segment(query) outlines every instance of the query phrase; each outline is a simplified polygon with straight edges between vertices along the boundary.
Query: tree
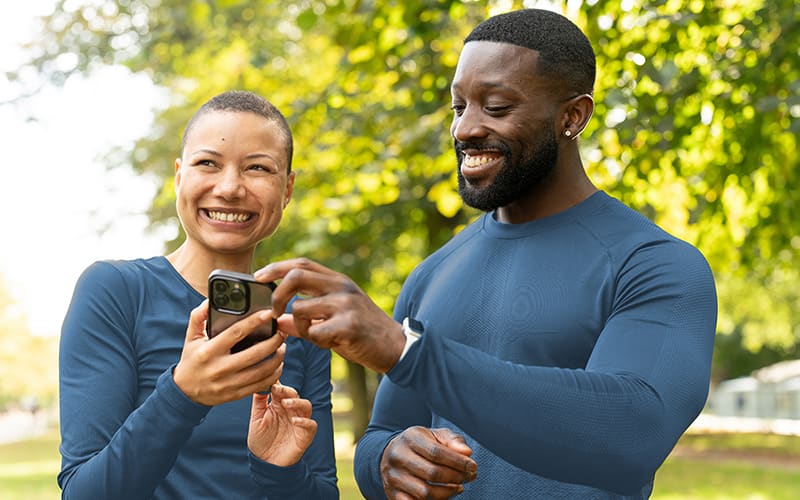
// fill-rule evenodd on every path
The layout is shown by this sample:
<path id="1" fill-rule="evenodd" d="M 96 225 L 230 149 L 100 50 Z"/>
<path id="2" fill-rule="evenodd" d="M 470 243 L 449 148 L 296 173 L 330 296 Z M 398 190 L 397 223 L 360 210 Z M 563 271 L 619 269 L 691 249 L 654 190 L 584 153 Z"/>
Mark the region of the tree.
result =
<path id="1" fill-rule="evenodd" d="M 0 276 L 0 411 L 11 405 L 17 405 L 26 399 L 34 398 L 42 405 L 50 404 L 55 400 L 57 381 L 55 369 L 57 365 L 57 337 L 36 337 L 29 332 L 26 318 L 14 301 L 7 286 Z"/>
<path id="2" fill-rule="evenodd" d="M 588 35 L 599 46 L 598 119 L 592 122 L 597 162 L 589 164 L 594 178 L 608 180 L 605 187 L 676 234 L 698 245 L 710 260 L 717 279 L 720 301 L 719 333 L 732 338 L 721 338 L 718 352 L 736 338 L 740 349 L 756 354 L 763 349 L 779 356 L 798 356 L 800 341 L 800 320 L 796 287 L 799 240 L 795 212 L 800 192 L 791 186 L 791 172 L 798 166 L 797 141 L 800 130 L 800 51 L 800 16 L 795 1 L 742 1 L 730 2 L 628 2 L 626 10 L 608 1 L 586 8 Z M 737 357 L 716 357 L 718 373 L 740 373 Z"/>
<path id="3" fill-rule="evenodd" d="M 134 168 L 166 179 L 149 213 L 154 224 L 175 224 L 171 159 L 177 155 L 182 125 L 200 102 L 225 89 L 243 87 L 263 93 L 287 114 L 296 138 L 297 197 L 281 228 L 258 252 L 257 263 L 303 254 L 349 274 L 388 312 L 409 270 L 478 214 L 462 205 L 457 190 L 449 134 L 449 85 L 463 37 L 477 22 L 498 10 L 494 2 L 415 0 L 406 2 L 332 1 L 142 1 L 77 3 L 63 0 L 44 21 L 32 66 L 56 83 L 104 64 L 124 64 L 169 90 L 176 100 L 159 115 L 153 134 L 140 140 L 129 156 Z M 699 246 L 711 262 L 720 286 L 722 333 L 734 333 L 726 324 L 745 329 L 750 347 L 800 344 L 796 307 L 769 324 L 732 306 L 742 285 L 769 298 L 764 305 L 778 311 L 792 288 L 771 286 L 777 280 L 795 280 L 798 257 L 797 219 L 792 217 L 800 192 L 790 188 L 790 174 L 797 165 L 797 133 L 800 129 L 800 68 L 797 64 L 800 28 L 794 0 L 603 2 L 591 0 L 565 13 L 586 31 L 597 52 L 596 112 L 582 139 L 587 168 L 596 183 L 679 236 Z M 357 403 L 356 437 L 365 426 L 370 401 L 365 387 L 372 377 L 355 365 L 349 365 L 349 386 Z M 779 342 L 774 335 L 774 322 L 782 324 Z"/>

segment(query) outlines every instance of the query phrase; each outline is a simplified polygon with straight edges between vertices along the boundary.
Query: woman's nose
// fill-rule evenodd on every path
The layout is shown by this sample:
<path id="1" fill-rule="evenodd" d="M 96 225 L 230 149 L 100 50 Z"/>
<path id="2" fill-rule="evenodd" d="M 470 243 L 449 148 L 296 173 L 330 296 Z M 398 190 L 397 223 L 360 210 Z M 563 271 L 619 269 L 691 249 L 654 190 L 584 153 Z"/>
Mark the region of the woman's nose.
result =
<path id="1" fill-rule="evenodd" d="M 241 173 L 238 168 L 232 167 L 224 167 L 221 173 L 221 177 L 215 188 L 215 193 L 219 196 L 226 200 L 235 199 L 243 197 L 245 192 L 243 179 Z"/>

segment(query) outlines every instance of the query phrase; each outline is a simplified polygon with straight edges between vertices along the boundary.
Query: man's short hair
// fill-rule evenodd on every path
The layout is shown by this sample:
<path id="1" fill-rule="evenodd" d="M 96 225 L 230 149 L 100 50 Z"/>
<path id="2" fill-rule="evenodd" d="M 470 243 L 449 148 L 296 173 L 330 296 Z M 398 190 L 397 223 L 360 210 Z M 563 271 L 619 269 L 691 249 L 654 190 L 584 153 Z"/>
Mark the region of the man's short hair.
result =
<path id="1" fill-rule="evenodd" d="M 534 50 L 539 53 L 536 68 L 539 75 L 554 79 L 576 93 L 592 93 L 595 79 L 595 54 L 589 41 L 583 32 L 571 21 L 558 13 L 541 9 L 522 9 L 491 17 L 476 26 L 463 42 L 486 41 L 514 44 Z"/>
<path id="2" fill-rule="evenodd" d="M 287 173 L 291 173 L 291 168 L 293 152 L 293 140 L 291 131 L 287 121 L 282 113 L 271 103 L 262 97 L 252 92 L 240 90 L 233 90 L 216 95 L 201 106 L 186 125 L 182 140 L 182 148 L 185 147 L 188 134 L 199 117 L 211 111 L 247 112 L 256 114 L 275 124 L 281 130 L 281 134 L 284 138 L 288 160 Z"/>

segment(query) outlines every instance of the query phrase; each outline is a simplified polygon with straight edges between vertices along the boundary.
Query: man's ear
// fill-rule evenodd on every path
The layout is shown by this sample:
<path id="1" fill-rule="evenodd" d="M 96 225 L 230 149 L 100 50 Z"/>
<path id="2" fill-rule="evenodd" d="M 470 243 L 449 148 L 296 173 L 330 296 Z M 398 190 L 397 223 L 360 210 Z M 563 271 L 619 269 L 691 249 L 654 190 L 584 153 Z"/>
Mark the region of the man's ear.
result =
<path id="1" fill-rule="evenodd" d="M 583 131 L 592 115 L 594 108 L 594 102 L 591 94 L 581 94 L 570 99 L 563 104 L 562 109 L 562 119 L 560 125 L 560 134 L 569 139 L 574 140 Z"/>

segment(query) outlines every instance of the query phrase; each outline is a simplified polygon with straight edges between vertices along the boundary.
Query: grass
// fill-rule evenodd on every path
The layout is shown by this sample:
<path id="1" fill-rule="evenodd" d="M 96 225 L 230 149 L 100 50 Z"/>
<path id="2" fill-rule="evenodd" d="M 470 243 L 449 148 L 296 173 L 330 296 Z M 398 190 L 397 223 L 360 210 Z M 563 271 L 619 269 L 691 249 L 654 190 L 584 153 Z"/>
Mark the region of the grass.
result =
<path id="1" fill-rule="evenodd" d="M 60 467 L 60 456 L 58 450 L 59 436 L 55 428 L 44 435 L 31 439 L 14 443 L 0 445 L 0 499 L 52 500 L 60 498 L 60 491 L 56 482 L 56 476 Z"/>
<path id="2" fill-rule="evenodd" d="M 681 440 L 675 452 L 669 457 L 656 476 L 653 500 L 795 500 L 800 489 L 800 437 L 756 434 L 687 434 Z M 39 437 L 15 443 L 0 445 L 0 499 L 51 500 L 61 497 L 55 478 L 60 466 L 57 429 Z M 362 498 L 352 477 L 352 437 L 346 430 L 337 431 L 336 438 L 338 453 L 337 462 L 341 500 L 358 500 Z"/>
<path id="3" fill-rule="evenodd" d="M 706 460 L 669 458 L 657 474 L 652 500 L 731 500 L 736 499 L 759 500 L 796 500 L 800 491 L 800 469 L 794 471 L 762 467 L 754 467 L 752 463 L 744 462 L 710 462 Z"/>
<path id="4" fill-rule="evenodd" d="M 52 429 L 45 434 L 35 438 L 8 444 L 0 444 L 0 500 L 54 500 L 60 498 L 60 490 L 55 480 L 60 468 L 60 456 L 58 451 L 59 437 L 57 429 Z M 352 473 L 353 468 L 352 453 L 352 433 L 345 432 L 336 434 L 337 447 L 345 451 L 337 455 L 338 482 L 342 500 L 358 500 L 362 499 Z"/>
<path id="5" fill-rule="evenodd" d="M 731 500 L 735 499 L 758 500 L 795 500 L 800 490 L 800 437 L 768 434 L 686 434 L 681 439 L 675 450 L 656 474 L 653 500 Z"/>

